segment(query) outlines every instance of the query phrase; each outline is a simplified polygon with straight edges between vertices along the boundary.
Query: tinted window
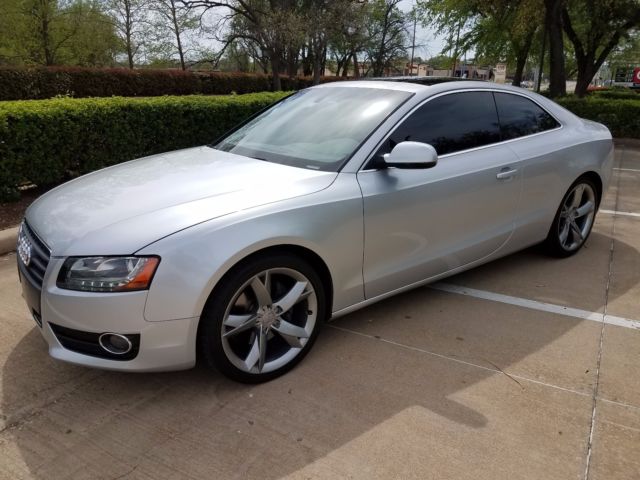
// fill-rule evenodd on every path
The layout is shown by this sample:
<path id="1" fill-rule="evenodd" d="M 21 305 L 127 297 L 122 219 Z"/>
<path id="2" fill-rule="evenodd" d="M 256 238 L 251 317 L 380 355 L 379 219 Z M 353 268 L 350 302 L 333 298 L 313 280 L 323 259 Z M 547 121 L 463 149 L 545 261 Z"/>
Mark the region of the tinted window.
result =
<path id="1" fill-rule="evenodd" d="M 522 96 L 502 93 L 495 93 L 495 98 L 501 127 L 502 139 L 506 140 L 536 133 L 558 127 L 559 125 L 553 117 L 532 101 Z"/>
<path id="2" fill-rule="evenodd" d="M 428 102 L 418 109 L 395 130 L 377 153 L 376 157 L 391 151 L 396 144 L 405 141 L 413 141 L 431 144 L 436 150 L 439 155 L 472 148 L 501 141 L 498 120 L 495 104 L 491 92 L 466 92 L 444 95 Z"/>

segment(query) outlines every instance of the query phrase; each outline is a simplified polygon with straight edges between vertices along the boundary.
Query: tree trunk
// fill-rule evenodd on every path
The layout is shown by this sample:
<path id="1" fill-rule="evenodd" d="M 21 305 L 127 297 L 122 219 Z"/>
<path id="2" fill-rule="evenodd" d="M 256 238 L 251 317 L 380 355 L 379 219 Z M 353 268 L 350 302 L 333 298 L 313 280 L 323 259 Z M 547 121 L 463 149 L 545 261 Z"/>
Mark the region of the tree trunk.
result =
<path id="1" fill-rule="evenodd" d="M 588 88 L 595 73 L 590 71 L 592 69 L 588 68 L 578 68 L 578 72 L 576 84 L 574 92 L 578 97 L 584 97 L 588 92 Z"/>
<path id="2" fill-rule="evenodd" d="M 321 82 L 320 81 L 322 70 L 322 66 L 321 59 L 320 55 L 314 55 L 313 77 L 312 85 L 317 85 Z"/>
<path id="3" fill-rule="evenodd" d="M 183 71 L 187 69 L 186 68 L 184 57 L 184 53 L 181 40 L 181 34 L 177 19 L 177 15 L 176 11 L 175 0 L 171 0 L 171 11 L 174 29 L 174 31 L 176 38 L 181 68 Z"/>
<path id="4" fill-rule="evenodd" d="M 342 74 L 343 79 L 344 78 L 348 77 L 348 71 L 350 63 L 351 58 L 352 57 L 348 56 L 344 59 Z"/>
<path id="5" fill-rule="evenodd" d="M 312 60 L 310 57 L 312 56 L 311 52 L 311 48 L 306 44 L 303 48 L 303 57 L 302 62 L 303 72 L 303 76 L 307 77 L 311 75 L 313 71 Z"/>
<path id="6" fill-rule="evenodd" d="M 313 50 L 313 79 L 312 84 L 317 86 L 320 82 L 320 80 L 322 69 L 322 50 L 320 46 L 320 41 L 316 39 L 312 40 Z"/>
<path id="7" fill-rule="evenodd" d="M 533 38 L 535 32 L 531 31 L 526 37 L 523 45 L 516 49 L 516 69 L 512 83 L 513 86 L 517 86 L 519 87 L 522 81 L 524 69 L 525 68 Z"/>
<path id="8" fill-rule="evenodd" d="M 126 46 L 128 62 L 128 65 L 130 69 L 134 69 L 134 62 L 133 53 L 130 35 L 131 34 L 127 33 Z"/>
<path id="9" fill-rule="evenodd" d="M 273 52 L 273 55 L 271 55 L 271 63 L 273 79 L 273 90 L 278 91 L 282 90 L 280 75 L 280 52 Z"/>
<path id="10" fill-rule="evenodd" d="M 358 64 L 357 52 L 354 51 L 352 57 L 353 55 L 354 73 L 354 78 L 360 78 L 359 63 Z"/>
<path id="11" fill-rule="evenodd" d="M 297 76 L 298 64 L 298 50 L 292 47 L 287 48 L 287 73 L 290 78 L 293 78 Z"/>
<path id="12" fill-rule="evenodd" d="M 551 97 L 561 96 L 566 94 L 566 80 L 563 37 L 562 20 L 561 14 L 563 6 L 564 0 L 545 0 L 545 5 L 546 9 L 545 16 L 545 24 L 549 37 L 549 54 L 550 76 L 550 85 L 549 92 Z"/>
<path id="13" fill-rule="evenodd" d="M 125 7 L 125 24 L 126 46 L 128 61 L 129 68 L 132 69 L 134 68 L 134 63 L 133 40 L 133 22 L 131 9 L 131 5 L 129 1 L 125 1 L 124 5 Z"/>
<path id="14" fill-rule="evenodd" d="M 44 57 L 44 61 L 45 65 L 50 66 L 54 64 L 54 55 L 51 46 L 50 29 L 49 6 L 47 2 L 41 2 L 41 19 L 40 30 L 42 46 L 42 50 Z"/>

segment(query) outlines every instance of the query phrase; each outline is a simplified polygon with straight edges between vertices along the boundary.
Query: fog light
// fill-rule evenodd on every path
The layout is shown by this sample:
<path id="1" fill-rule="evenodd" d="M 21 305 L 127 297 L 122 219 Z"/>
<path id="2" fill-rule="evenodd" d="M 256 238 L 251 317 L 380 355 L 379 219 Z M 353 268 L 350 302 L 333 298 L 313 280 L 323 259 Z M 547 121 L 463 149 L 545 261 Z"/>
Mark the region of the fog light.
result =
<path id="1" fill-rule="evenodd" d="M 114 333 L 103 333 L 98 340 L 101 347 L 108 352 L 115 355 L 123 355 L 129 352 L 132 348 L 132 344 L 130 340 L 125 336 L 120 334 Z"/>

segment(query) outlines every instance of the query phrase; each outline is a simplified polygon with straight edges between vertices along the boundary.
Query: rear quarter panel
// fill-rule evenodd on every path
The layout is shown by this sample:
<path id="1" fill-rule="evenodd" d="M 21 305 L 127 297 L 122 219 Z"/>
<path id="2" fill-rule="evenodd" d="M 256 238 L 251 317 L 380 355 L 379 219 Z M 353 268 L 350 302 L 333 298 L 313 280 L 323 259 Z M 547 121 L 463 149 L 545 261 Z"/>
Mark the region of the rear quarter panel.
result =
<path id="1" fill-rule="evenodd" d="M 588 172 L 595 172 L 601 179 L 604 193 L 610 182 L 613 165 L 613 143 L 609 131 L 603 126 L 594 122 L 584 121 L 570 114 L 570 118 L 563 119 L 563 128 L 510 142 L 509 147 L 524 161 L 524 182 L 521 214 L 519 216 L 512 244 L 514 249 L 534 244 L 545 239 L 563 197 L 573 182 L 582 175 Z"/>

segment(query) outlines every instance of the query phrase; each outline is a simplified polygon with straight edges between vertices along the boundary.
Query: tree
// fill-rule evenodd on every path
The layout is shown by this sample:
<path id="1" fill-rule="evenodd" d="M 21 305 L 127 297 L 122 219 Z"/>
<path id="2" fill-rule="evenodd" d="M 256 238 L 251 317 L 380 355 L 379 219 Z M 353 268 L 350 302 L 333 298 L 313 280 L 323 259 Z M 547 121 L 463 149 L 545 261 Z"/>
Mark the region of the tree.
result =
<path id="1" fill-rule="evenodd" d="M 620 42 L 629 36 L 632 29 L 640 26 L 640 2 L 636 0 L 569 0 L 562 8 L 562 21 L 564 30 L 573 46 L 577 65 L 577 78 L 575 93 L 581 97 L 585 95 L 592 80 L 609 55 Z"/>
<path id="2" fill-rule="evenodd" d="M 221 9 L 227 12 L 222 16 L 221 25 L 229 28 L 222 39 L 224 45 L 219 55 L 220 58 L 228 46 L 235 42 L 242 41 L 255 45 L 260 54 L 268 59 L 273 75 L 273 85 L 275 90 L 281 90 L 280 75 L 287 46 L 301 44 L 304 37 L 303 20 L 297 8 L 296 0 L 181 0 L 188 8 Z"/>
<path id="3" fill-rule="evenodd" d="M 367 51 L 373 76 L 382 76 L 388 68 L 392 67 L 395 59 L 406 54 L 408 33 L 406 16 L 398 6 L 401 0 L 373 0 L 369 26 L 370 43 Z"/>
<path id="4" fill-rule="evenodd" d="M 73 29 L 74 33 L 60 49 L 57 56 L 60 63 L 64 64 L 86 66 L 108 66 L 113 65 L 116 56 L 119 52 L 120 46 L 118 37 L 109 17 L 103 10 L 98 0 L 89 1 L 77 0 L 67 7 L 68 14 L 66 18 L 74 25 Z"/>
<path id="5" fill-rule="evenodd" d="M 360 73 L 358 55 L 366 50 L 366 46 L 370 44 L 370 40 L 367 27 L 371 17 L 371 4 L 367 2 L 349 1 L 343 1 L 339 11 L 339 20 L 330 33 L 331 37 L 329 40 L 329 49 L 332 53 L 336 62 L 336 75 L 348 76 L 349 64 L 353 62 L 354 77 L 358 77 Z"/>
<path id="6" fill-rule="evenodd" d="M 5 63 L 50 65 L 61 64 L 84 65 L 100 65 L 111 64 L 117 49 L 113 28 L 108 24 L 108 18 L 96 1 L 78 0 L 6 0 L 6 7 L 0 19 L 0 56 Z"/>
<path id="7" fill-rule="evenodd" d="M 75 33 L 78 22 L 68 16 L 67 6 L 71 3 L 55 0 L 15 0 L 9 2 L 3 14 L 7 43 L 13 48 L 7 48 L 15 60 L 50 66 L 57 63 L 57 55 L 59 51 Z"/>
<path id="8" fill-rule="evenodd" d="M 137 56 L 144 43 L 145 32 L 147 25 L 148 0 L 106 0 L 107 9 L 110 15 L 111 23 L 115 28 L 120 38 L 127 57 L 127 62 L 130 69 L 134 68 Z"/>
<path id="9" fill-rule="evenodd" d="M 356 39 L 356 29 L 361 33 L 363 29 L 359 21 L 363 18 L 361 4 L 353 0 L 306 0 L 300 5 L 306 20 L 305 30 L 308 38 L 308 47 L 307 51 L 311 58 L 311 64 L 313 75 L 313 84 L 318 84 L 323 71 L 330 42 L 342 42 L 342 48 L 346 43 L 348 52 L 341 58 L 341 67 L 346 75 L 346 62 L 353 56 L 354 48 L 353 43 L 348 42 Z"/>
<path id="10" fill-rule="evenodd" d="M 186 69 L 184 39 L 185 34 L 198 28 L 199 24 L 199 17 L 176 0 L 152 0 L 150 7 L 152 12 L 156 14 L 157 20 L 154 24 L 154 30 L 157 46 L 162 47 L 169 51 L 169 56 L 177 53 L 182 71 Z"/>
<path id="11" fill-rule="evenodd" d="M 477 57 L 489 59 L 493 62 L 505 62 L 514 67 L 513 85 L 520 86 L 534 36 L 541 19 L 541 0 L 423 0 L 417 5 L 423 14 L 425 22 L 436 26 L 448 34 L 449 40 L 446 48 L 453 52 L 454 69 L 460 53 L 474 49 Z"/>

